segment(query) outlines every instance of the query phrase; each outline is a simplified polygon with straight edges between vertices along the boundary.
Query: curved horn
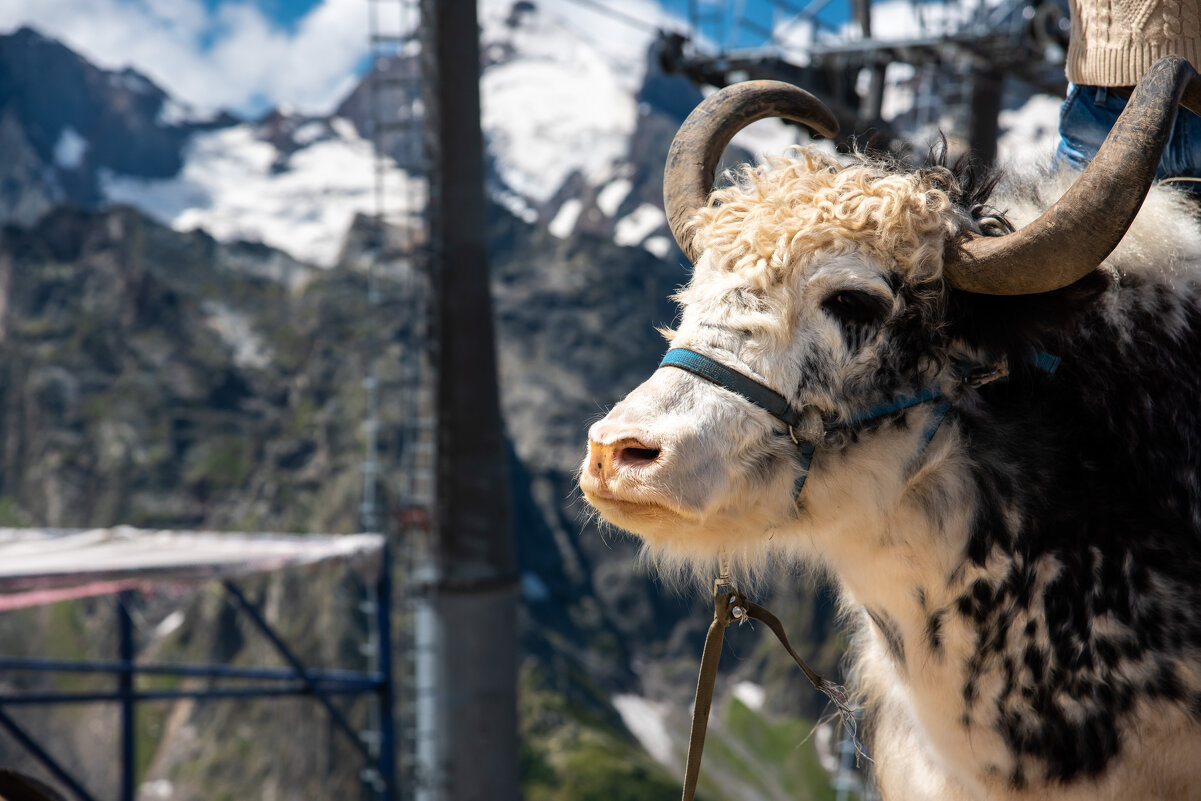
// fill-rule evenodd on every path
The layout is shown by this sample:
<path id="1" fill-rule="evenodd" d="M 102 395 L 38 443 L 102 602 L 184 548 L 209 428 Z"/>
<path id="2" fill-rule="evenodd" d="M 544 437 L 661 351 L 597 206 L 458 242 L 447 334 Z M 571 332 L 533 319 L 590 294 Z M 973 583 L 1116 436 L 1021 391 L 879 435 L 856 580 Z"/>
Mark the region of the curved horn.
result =
<path id="1" fill-rule="evenodd" d="M 667 159 L 664 177 L 664 204 L 671 230 L 678 244 L 690 261 L 696 262 L 700 255 L 693 246 L 693 234 L 685 228 L 692 215 L 708 201 L 720 157 L 734 135 L 753 122 L 769 117 L 780 117 L 803 124 L 827 137 L 833 137 L 838 132 L 838 123 L 827 107 L 813 95 L 795 86 L 777 81 L 758 80 L 734 84 L 711 94 L 689 115 L 674 138 Z"/>
<path id="2" fill-rule="evenodd" d="M 1095 270 L 1125 236 L 1150 188 L 1179 103 L 1201 114 L 1201 81 L 1186 59 L 1173 55 L 1159 60 L 1147 71 L 1094 158 L 1060 200 L 1029 225 L 1002 237 L 975 237 L 957 246 L 948 246 L 943 272 L 952 286 L 970 292 L 995 295 L 1020 295 L 1051 291 L 1069 285 Z"/>

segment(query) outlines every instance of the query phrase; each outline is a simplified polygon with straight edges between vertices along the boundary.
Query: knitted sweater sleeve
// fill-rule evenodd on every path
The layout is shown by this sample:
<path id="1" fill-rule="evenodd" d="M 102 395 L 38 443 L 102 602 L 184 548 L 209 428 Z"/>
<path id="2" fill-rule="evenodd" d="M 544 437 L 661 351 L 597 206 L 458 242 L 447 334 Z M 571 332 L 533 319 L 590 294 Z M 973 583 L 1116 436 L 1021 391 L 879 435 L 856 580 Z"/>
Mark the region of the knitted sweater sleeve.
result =
<path id="1" fill-rule="evenodd" d="M 1067 79 L 1076 85 L 1129 86 L 1135 84 L 1152 64 L 1165 55 L 1174 54 L 1184 56 L 1196 67 L 1201 67 L 1201 0 L 1071 0 L 1071 33 L 1067 61 Z"/>

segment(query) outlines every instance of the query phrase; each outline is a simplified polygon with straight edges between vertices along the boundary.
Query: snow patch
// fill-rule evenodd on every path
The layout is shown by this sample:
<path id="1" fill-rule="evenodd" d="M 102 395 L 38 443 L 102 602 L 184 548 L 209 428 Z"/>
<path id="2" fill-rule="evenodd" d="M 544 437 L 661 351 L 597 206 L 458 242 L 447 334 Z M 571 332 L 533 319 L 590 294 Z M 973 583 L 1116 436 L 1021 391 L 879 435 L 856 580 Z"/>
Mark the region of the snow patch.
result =
<path id="1" fill-rule="evenodd" d="M 910 0 L 874 0 L 871 7 L 871 20 L 873 36 L 878 40 L 895 41 L 939 37 L 960 31 L 973 17 L 982 3 L 966 0 L 956 3 L 930 2 L 914 2 Z M 857 23 L 848 21 L 843 27 L 843 35 L 850 38 L 859 38 Z"/>
<path id="2" fill-rule="evenodd" d="M 665 236 L 652 236 L 642 243 L 643 248 L 660 259 L 665 259 L 672 252 L 673 246 L 673 241 L 669 238 Z"/>
<path id="3" fill-rule="evenodd" d="M 527 223 L 532 224 L 538 220 L 538 213 L 522 196 L 512 191 L 501 190 L 494 193 L 494 199 L 507 209 L 511 214 Z"/>
<path id="4" fill-rule="evenodd" d="M 289 253 L 296 259 L 321 266 L 334 265 L 345 234 L 356 213 L 370 213 L 374 206 L 373 154 L 370 142 L 360 139 L 349 122 L 335 118 L 330 125 L 340 137 L 322 140 L 296 151 L 282 165 L 276 148 L 257 137 L 254 125 L 245 124 L 194 135 L 185 150 L 185 166 L 173 178 L 148 180 L 102 172 L 99 179 L 104 196 L 111 202 L 132 205 L 179 230 L 205 229 L 217 239 L 260 241 Z M 407 208 L 423 208 L 426 202 L 426 182 L 410 176 L 389 162 L 385 179 L 390 191 L 412 199 Z"/>
<path id="5" fill-rule="evenodd" d="M 671 705 L 663 702 L 653 702 L 641 696 L 630 694 L 615 695 L 611 700 L 621 717 L 624 724 L 650 755 L 660 763 L 674 766 L 674 751 L 671 738 L 666 725 L 666 717 Z"/>
<path id="6" fill-rule="evenodd" d="M 343 139 L 352 141 L 359 138 L 357 130 L 351 121 L 343 117 L 334 117 L 330 122 L 330 126 L 339 137 Z"/>
<path id="7" fill-rule="evenodd" d="M 306 146 L 318 140 L 325 134 L 326 128 L 321 122 L 316 121 L 312 121 L 303 124 L 292 133 L 292 138 L 295 143 L 300 146 Z"/>
<path id="8" fill-rule="evenodd" d="M 142 798 L 151 799 L 154 801 L 167 801 L 174 797 L 174 787 L 172 781 L 165 779 L 159 779 L 143 782 L 140 786 L 138 795 Z"/>
<path id="9" fill-rule="evenodd" d="M 160 107 L 155 121 L 161 126 L 168 127 L 180 127 L 191 124 L 204 124 L 211 123 L 219 118 L 221 112 L 214 110 L 202 111 L 189 104 L 175 100 L 171 98 L 166 98 Z"/>
<path id="10" fill-rule="evenodd" d="M 247 317 L 224 304 L 213 302 L 204 302 L 202 309 L 206 316 L 206 324 L 219 335 L 223 342 L 231 349 L 234 362 L 240 367 L 258 369 L 265 368 L 270 362 L 272 354 L 261 338 L 252 328 Z"/>
<path id="11" fill-rule="evenodd" d="M 998 164 L 1040 163 L 1049 160 L 1059 140 L 1058 127 L 1059 111 L 1063 98 L 1046 95 L 1034 95 L 1019 109 L 1002 111 L 999 116 L 999 125 L 1001 132 L 998 142 Z"/>
<path id="12" fill-rule="evenodd" d="M 732 695 L 750 709 L 756 711 L 762 711 L 765 699 L 765 693 L 764 689 L 761 685 L 748 681 L 741 681 L 734 685 L 732 689 Z"/>
<path id="13" fill-rule="evenodd" d="M 908 64 L 897 63 L 889 65 L 885 74 L 885 89 L 881 105 L 881 117 L 888 122 L 913 109 L 916 98 L 915 92 L 917 76 L 915 68 Z"/>
<path id="14" fill-rule="evenodd" d="M 595 55 L 581 52 L 573 65 L 525 58 L 488 70 L 482 79 L 483 124 L 499 174 L 507 186 L 537 202 L 546 202 L 572 173 L 580 173 L 590 183 L 597 184 L 609 174 L 613 165 L 623 159 L 635 124 L 634 101 L 597 62 Z"/>
<path id="15" fill-rule="evenodd" d="M 730 141 L 735 145 L 746 150 L 756 157 L 766 154 L 775 155 L 782 154 L 790 147 L 809 140 L 809 130 L 789 124 L 778 118 L 770 118 L 753 123 L 741 131 Z"/>
<path id="16" fill-rule="evenodd" d="M 57 166 L 63 169 L 72 170 L 76 169 L 82 164 L 84 156 L 89 146 L 89 142 L 70 126 L 66 126 L 62 129 L 54 148 L 54 160 Z"/>
<path id="17" fill-rule="evenodd" d="M 631 246 L 638 245 L 650 235 L 661 228 L 666 221 L 663 211 L 650 203 L 643 203 L 630 214 L 618 221 L 614 230 L 614 240 L 618 245 Z"/>
<path id="18" fill-rule="evenodd" d="M 633 96 L 641 87 L 647 50 L 657 29 L 681 29 L 685 24 L 664 10 L 657 0 L 607 0 L 602 4 L 542 2 L 520 15 L 514 16 L 514 0 L 481 0 L 480 7 L 482 42 L 494 51 L 503 50 L 506 44 L 511 44 L 522 53 L 568 53 L 582 46 L 594 51 L 606 64 L 620 85 Z M 641 29 L 630 26 L 622 17 L 642 20 L 647 24 Z M 553 38 L 545 40 L 541 38 L 549 30 Z"/>
<path id="19" fill-rule="evenodd" d="M 573 232 L 583 207 L 582 201 L 577 198 L 571 198 L 564 202 L 548 226 L 549 232 L 558 238 L 565 239 Z"/>
<path id="20" fill-rule="evenodd" d="M 817 726 L 815 732 L 815 750 L 822 768 L 830 775 L 834 775 L 840 770 L 840 757 L 838 745 L 835 736 L 837 732 L 834 724 L 827 722 L 820 722 Z"/>
<path id="21" fill-rule="evenodd" d="M 140 94 L 144 94 L 152 92 L 154 88 L 152 84 L 143 76 L 131 70 L 127 69 L 119 73 L 110 74 L 109 80 L 111 84 L 127 89 L 129 91 Z"/>
<path id="22" fill-rule="evenodd" d="M 179 610 L 175 610 L 166 616 L 154 629 L 154 639 L 160 639 L 165 638 L 180 627 L 185 622 L 185 615 L 183 611 Z"/>
<path id="23" fill-rule="evenodd" d="M 482 123 L 499 176 L 506 186 L 537 204 L 546 203 L 571 175 L 580 174 L 590 185 L 599 185 L 611 176 L 614 165 L 625 159 L 637 117 L 635 94 L 643 78 L 644 49 L 650 36 L 631 36 L 628 30 L 615 39 L 598 35 L 604 23 L 594 22 L 595 14 L 588 14 L 586 20 L 563 5 L 540 4 L 510 25 L 511 3 L 488 2 L 482 10 L 485 52 L 496 53 L 499 60 L 485 69 L 481 81 Z M 636 56 L 630 52 L 632 39 L 639 39 Z"/>
<path id="24" fill-rule="evenodd" d="M 817 35 L 817 28 L 813 22 L 798 15 L 787 15 L 782 21 L 774 27 L 773 37 L 778 43 L 779 52 L 781 57 L 792 63 L 802 67 L 810 66 L 812 59 L 809 51 Z"/>
<path id="25" fill-rule="evenodd" d="M 608 217 L 613 217 L 624 200 L 632 189 L 632 181 L 622 178 L 611 181 L 599 192 L 596 199 L 597 207 Z"/>

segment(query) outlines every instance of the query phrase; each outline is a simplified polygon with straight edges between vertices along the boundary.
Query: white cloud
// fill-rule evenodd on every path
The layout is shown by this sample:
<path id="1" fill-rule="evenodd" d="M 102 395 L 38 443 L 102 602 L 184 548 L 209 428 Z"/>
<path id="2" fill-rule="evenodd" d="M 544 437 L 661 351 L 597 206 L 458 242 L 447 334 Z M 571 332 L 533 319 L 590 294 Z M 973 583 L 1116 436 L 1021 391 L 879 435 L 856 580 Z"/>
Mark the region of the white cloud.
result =
<path id="1" fill-rule="evenodd" d="M 290 30 L 277 24 L 247 2 L 226 2 L 210 11 L 201 0 L 5 0 L 0 5 L 0 31 L 10 31 L 27 24 L 63 42 L 102 67 L 112 69 L 130 66 L 146 74 L 175 98 L 203 110 L 223 108 L 254 115 L 272 106 L 286 106 L 308 113 L 326 113 L 355 83 L 355 70 L 367 53 L 368 0 L 324 0 Z"/>

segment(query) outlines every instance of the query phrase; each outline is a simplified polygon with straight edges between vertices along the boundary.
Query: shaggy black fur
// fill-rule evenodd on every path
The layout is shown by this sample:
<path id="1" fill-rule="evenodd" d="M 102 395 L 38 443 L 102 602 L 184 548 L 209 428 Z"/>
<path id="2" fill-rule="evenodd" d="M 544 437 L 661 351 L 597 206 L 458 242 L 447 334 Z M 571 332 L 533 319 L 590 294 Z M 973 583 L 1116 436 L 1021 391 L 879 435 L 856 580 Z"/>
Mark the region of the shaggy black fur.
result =
<path id="1" fill-rule="evenodd" d="M 979 564 L 997 553 L 1009 560 L 1009 570 L 997 586 L 976 584 L 960 600 L 958 613 L 972 617 L 980 634 L 969 676 L 1000 670 L 1006 688 L 996 713 L 1011 750 L 1043 762 L 1048 777 L 1064 781 L 1097 774 L 1120 748 L 1119 722 L 1140 696 L 1181 703 L 1201 713 L 1201 696 L 1183 686 L 1173 667 L 1196 661 L 1201 651 L 1201 471 L 1197 468 L 1201 434 L 1201 287 L 1171 288 L 1132 277 L 1108 288 L 1113 303 L 1079 305 L 1080 296 L 1098 292 L 1095 278 L 1054 298 L 1011 301 L 1004 327 L 992 328 L 979 322 L 998 301 L 961 297 L 956 303 L 965 313 L 956 329 L 979 345 L 1012 354 L 1033 341 L 1063 357 L 1063 365 L 1053 378 L 1020 370 L 1009 381 L 981 389 L 982 402 L 959 412 L 981 497 L 967 556 Z M 1004 646 L 1015 610 L 1033 610 L 1046 627 L 1044 634 L 1028 627 L 1017 650 Z M 1063 567 L 1041 595 L 1033 592 L 1035 562 L 1050 555 Z M 1158 668 L 1147 682 L 1132 686 L 1128 664 L 1151 653 Z M 1063 690 L 1086 711 L 1082 719 L 1068 719 L 1055 696 Z M 1106 614 L 1117 633 L 1100 634 L 1091 623 Z M 1012 529 L 1004 513 L 1017 509 L 1022 524 Z M 1065 322 L 1056 330 L 1047 324 L 1057 317 Z M 1180 329 L 1168 321 L 1183 318 Z"/>
<path id="2" fill-rule="evenodd" d="M 951 609 L 930 610 L 923 644 L 937 659 L 948 614 L 969 620 L 978 634 L 961 693 L 968 710 L 961 725 L 988 725 L 1000 731 L 1019 764 L 1009 782 L 1019 788 L 1035 777 L 1062 783 L 1099 774 L 1122 747 L 1122 722 L 1141 698 L 1177 704 L 1201 723 L 1201 687 L 1187 686 L 1177 668 L 1201 659 L 1201 330 L 1201 286 L 1098 271 L 1062 291 L 1016 298 L 976 296 L 940 287 L 896 285 L 903 311 L 880 324 L 880 371 L 842 388 L 847 400 L 866 405 L 919 388 L 964 345 L 992 360 L 1008 359 L 1011 377 L 956 398 L 952 414 L 966 440 L 979 500 L 964 559 L 970 563 L 1008 565 L 999 579 L 971 582 Z M 1013 228 L 987 201 L 997 179 L 963 162 L 948 168 L 939 154 L 921 173 L 942 187 L 985 235 L 1003 234 Z M 1063 359 L 1057 374 L 1048 375 L 1027 365 L 1030 349 L 1049 351 Z M 904 648 L 878 609 L 868 611 L 896 660 Z M 1050 560 L 1060 566 L 1054 581 L 1040 591 L 1035 570 Z M 978 691 L 1001 680 L 1002 694 L 985 702 Z M 1148 655 L 1154 667 L 1143 681 L 1131 681 Z M 1092 623 L 1103 614 L 1108 619 L 1103 634 Z M 903 414 L 870 425 L 896 424 Z"/>
<path id="3" fill-rule="evenodd" d="M 1065 782 L 1098 774 L 1121 748 L 1121 722 L 1141 697 L 1179 704 L 1201 721 L 1201 689 L 1185 686 L 1175 667 L 1196 662 L 1201 652 L 1201 341 L 1201 286 L 1180 282 L 1173 286 L 1136 276 L 1120 279 L 1099 270 L 1071 287 L 1043 295 L 1009 299 L 949 292 L 942 340 L 924 343 L 935 351 L 956 340 L 1010 362 L 1010 379 L 979 389 L 978 398 L 957 405 L 955 415 L 967 442 L 980 499 L 965 558 L 981 566 L 991 557 L 1010 566 L 999 582 L 976 581 L 961 595 L 953 613 L 970 619 L 979 633 L 962 694 L 970 710 L 979 702 L 975 689 L 984 674 L 1002 677 L 1004 690 L 995 709 L 980 716 L 995 721 L 1013 753 L 1048 779 Z M 956 201 L 976 218 L 988 217 L 998 233 L 1006 226 L 985 203 L 996 180 L 976 177 L 974 184 L 962 185 Z M 1061 356 L 1062 367 L 1052 377 L 1024 365 L 1031 347 Z M 1042 593 L 1036 591 L 1035 566 L 1050 556 L 1062 567 Z M 1156 667 L 1146 681 L 1133 685 L 1131 664 L 1150 655 Z M 1036 615 L 1016 639 L 1010 631 L 1020 611 Z M 933 617 L 927 637 L 936 651 L 941 622 Z M 1064 692 L 1084 715 L 1068 715 L 1059 699 Z M 1094 629 L 1093 620 L 1108 615 L 1105 635 Z M 1014 774 L 1012 784 L 1023 785 L 1028 776 Z M 972 181 L 973 175 L 959 172 L 952 179 Z"/>

